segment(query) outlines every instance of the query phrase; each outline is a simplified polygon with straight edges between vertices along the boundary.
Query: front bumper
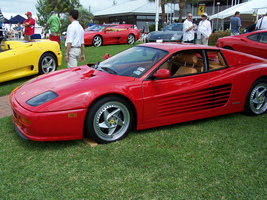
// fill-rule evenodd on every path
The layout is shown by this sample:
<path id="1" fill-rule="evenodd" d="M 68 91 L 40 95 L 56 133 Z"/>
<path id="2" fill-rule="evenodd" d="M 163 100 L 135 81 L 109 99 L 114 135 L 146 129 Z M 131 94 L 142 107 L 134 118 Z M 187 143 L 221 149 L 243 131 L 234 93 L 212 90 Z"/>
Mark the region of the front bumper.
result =
<path id="1" fill-rule="evenodd" d="M 42 113 L 32 112 L 22 107 L 15 99 L 13 94 L 11 94 L 10 97 L 11 106 L 13 111 L 12 117 L 14 125 L 16 131 L 22 138 L 37 141 L 53 141 L 70 140 L 83 139 L 83 129 L 84 121 L 87 109 L 80 109 L 64 111 L 50 112 Z"/>

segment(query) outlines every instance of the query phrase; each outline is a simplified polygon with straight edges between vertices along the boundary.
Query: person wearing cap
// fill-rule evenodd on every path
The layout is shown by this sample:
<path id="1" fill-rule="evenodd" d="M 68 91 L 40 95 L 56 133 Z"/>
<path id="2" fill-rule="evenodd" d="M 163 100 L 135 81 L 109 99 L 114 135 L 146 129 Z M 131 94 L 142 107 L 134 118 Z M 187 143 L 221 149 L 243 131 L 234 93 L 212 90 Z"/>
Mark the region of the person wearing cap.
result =
<path id="1" fill-rule="evenodd" d="M 22 26 L 25 26 L 24 38 L 26 41 L 30 41 L 31 39 L 31 35 L 33 35 L 35 30 L 35 21 L 32 17 L 32 13 L 28 11 L 25 15 L 27 15 L 27 19 L 23 22 Z"/>
<path id="2" fill-rule="evenodd" d="M 211 29 L 211 24 L 209 20 L 207 20 L 208 15 L 207 14 L 206 12 L 205 12 L 201 15 L 202 19 L 199 24 L 197 34 L 197 39 L 198 39 L 197 43 L 199 44 L 208 45 L 208 40 L 212 32 Z"/>
<path id="3" fill-rule="evenodd" d="M 69 13 L 69 18 L 71 22 L 68 26 L 67 30 L 67 34 L 65 44 L 66 48 L 65 61 L 67 62 L 68 68 L 75 67 L 77 66 L 79 58 L 80 56 L 81 62 L 84 62 L 85 58 L 84 53 L 84 31 L 83 27 L 79 24 L 78 17 L 79 13 L 78 10 L 71 10 Z"/>
<path id="4" fill-rule="evenodd" d="M 235 36 L 240 34 L 241 21 L 240 16 L 240 12 L 238 11 L 236 11 L 234 15 L 234 16 L 231 17 L 230 20 L 231 36 Z"/>
<path id="5" fill-rule="evenodd" d="M 267 11 L 265 16 L 264 16 L 260 19 L 258 21 L 256 25 L 256 29 L 259 30 L 267 30 Z"/>
<path id="6" fill-rule="evenodd" d="M 51 35 L 53 36 L 57 36 L 59 31 L 60 24 L 60 20 L 58 16 L 57 17 L 54 11 L 51 11 L 50 15 L 51 13 L 51 15 L 48 20 L 46 24 L 45 29 L 46 30 L 48 26 L 50 27 Z"/>
<path id="7" fill-rule="evenodd" d="M 194 35 L 196 28 L 196 24 L 193 24 L 192 21 L 192 14 L 193 13 L 189 12 L 187 14 L 187 19 L 184 21 L 183 26 L 183 39 L 184 43 L 193 43 L 194 41 Z"/>

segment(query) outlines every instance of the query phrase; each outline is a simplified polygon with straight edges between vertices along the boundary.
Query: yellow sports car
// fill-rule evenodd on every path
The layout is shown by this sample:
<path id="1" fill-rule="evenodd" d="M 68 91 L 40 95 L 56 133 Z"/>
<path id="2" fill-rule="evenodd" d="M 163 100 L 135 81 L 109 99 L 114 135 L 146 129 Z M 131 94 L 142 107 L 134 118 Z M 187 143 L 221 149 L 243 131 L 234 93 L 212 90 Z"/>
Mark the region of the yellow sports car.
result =
<path id="1" fill-rule="evenodd" d="M 48 40 L 36 40 L 31 42 L 23 41 L 2 41 L 0 51 L 0 82 L 7 81 L 31 75 L 49 73 L 47 72 L 56 71 L 57 67 L 61 65 L 62 57 L 62 53 L 58 43 Z"/>

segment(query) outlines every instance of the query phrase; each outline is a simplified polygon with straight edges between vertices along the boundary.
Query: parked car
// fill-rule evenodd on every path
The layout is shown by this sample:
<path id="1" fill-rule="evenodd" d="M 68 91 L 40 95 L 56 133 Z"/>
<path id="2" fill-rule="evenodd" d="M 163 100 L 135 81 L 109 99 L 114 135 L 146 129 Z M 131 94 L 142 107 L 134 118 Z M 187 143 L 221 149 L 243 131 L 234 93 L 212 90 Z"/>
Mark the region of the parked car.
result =
<path id="1" fill-rule="evenodd" d="M 211 118 L 215 116 L 244 111 L 250 115 L 259 115 L 267 112 L 267 60 L 235 51 L 199 45 L 192 45 L 169 43 L 144 43 L 128 49 L 101 62 L 53 72 L 36 78 L 20 86 L 9 95 L 13 112 L 13 119 L 16 130 L 22 137 L 38 141 L 71 140 L 89 137 L 100 143 L 107 143 L 116 141 L 125 137 L 132 128 L 137 130 L 172 124 L 204 118 Z"/>
<path id="2" fill-rule="evenodd" d="M 229 36 L 221 38 L 218 39 L 216 46 L 232 50 L 234 50 L 258 56 L 267 59 L 267 55 L 266 51 L 267 47 L 267 30 L 262 30 L 258 31 L 255 31 L 243 34 L 236 36 Z"/>
<path id="3" fill-rule="evenodd" d="M 183 32 L 183 23 L 174 23 L 167 26 L 160 31 L 154 31 L 148 34 L 148 35 L 146 39 L 147 42 L 182 42 Z"/>
<path id="4" fill-rule="evenodd" d="M 136 29 L 130 28 L 134 26 L 133 25 L 127 24 L 106 24 L 102 25 L 94 25 L 85 29 L 84 35 L 84 39 L 85 45 L 93 45 L 96 47 L 98 47 L 102 45 L 115 44 L 134 44 L 136 40 L 140 39 L 140 31 Z"/>
<path id="5" fill-rule="evenodd" d="M 0 82 L 2 82 L 32 75 L 39 74 L 44 74 L 49 72 L 54 71 L 61 65 L 62 57 L 62 53 L 59 46 L 58 42 L 53 42 L 49 40 L 37 40 L 32 42 L 20 41 L 2 41 L 0 51 Z"/>

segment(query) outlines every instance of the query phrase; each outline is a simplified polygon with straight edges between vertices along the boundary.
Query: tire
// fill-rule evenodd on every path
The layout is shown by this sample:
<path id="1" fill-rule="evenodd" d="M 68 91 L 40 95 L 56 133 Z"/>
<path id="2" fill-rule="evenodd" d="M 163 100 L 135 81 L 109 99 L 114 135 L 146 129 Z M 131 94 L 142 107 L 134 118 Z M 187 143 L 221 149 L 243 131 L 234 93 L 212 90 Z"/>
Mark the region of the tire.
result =
<path id="1" fill-rule="evenodd" d="M 86 116 L 85 121 L 85 135 L 91 138 L 95 141 L 99 143 L 107 143 L 114 142 L 123 138 L 127 136 L 128 133 L 132 127 L 133 123 L 133 114 L 132 109 L 128 102 L 120 97 L 114 96 L 108 96 L 96 101 L 89 109 Z"/>
<path id="2" fill-rule="evenodd" d="M 247 95 L 245 105 L 244 112 L 249 115 L 260 115 L 266 113 L 267 109 L 267 80 L 265 79 L 259 79 L 253 83 Z"/>
<path id="3" fill-rule="evenodd" d="M 39 73 L 38 73 L 39 75 L 48 73 L 56 70 L 57 68 L 57 64 L 56 57 L 51 53 L 46 53 L 42 55 L 39 61 Z"/>
<path id="4" fill-rule="evenodd" d="M 93 41 L 93 45 L 96 47 L 100 47 L 102 45 L 103 41 L 101 36 L 97 35 L 95 37 L 94 35 Z"/>
<path id="5" fill-rule="evenodd" d="M 234 50 L 233 48 L 229 46 L 226 46 L 222 48 L 225 48 L 223 49 Z"/>
<path id="6" fill-rule="evenodd" d="M 135 36 L 132 34 L 130 34 L 127 39 L 127 43 L 131 45 L 135 43 Z"/>

